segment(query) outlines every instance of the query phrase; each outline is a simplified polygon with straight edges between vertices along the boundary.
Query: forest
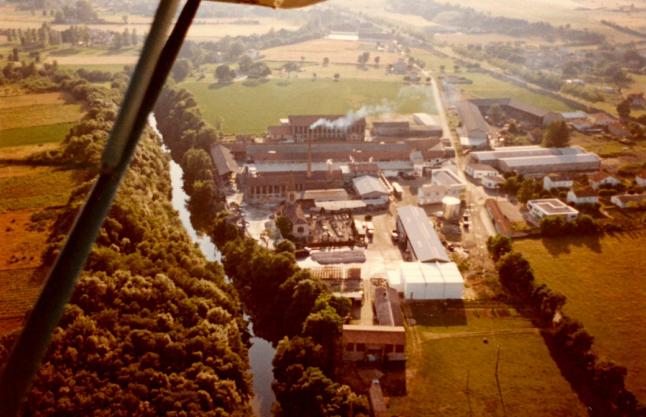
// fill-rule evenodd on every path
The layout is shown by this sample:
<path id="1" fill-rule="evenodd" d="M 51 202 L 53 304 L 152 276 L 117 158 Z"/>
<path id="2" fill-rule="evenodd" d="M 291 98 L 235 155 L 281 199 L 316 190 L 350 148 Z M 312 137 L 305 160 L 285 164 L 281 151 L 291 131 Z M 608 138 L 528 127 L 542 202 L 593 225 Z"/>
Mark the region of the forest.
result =
<path id="1" fill-rule="evenodd" d="M 249 403 L 252 393 L 247 351 L 248 336 L 236 290 L 225 281 L 222 266 L 206 260 L 190 240 L 170 203 L 171 189 L 167 156 L 163 152 L 159 138 L 149 128 L 143 134 L 127 175 L 124 179 L 62 320 L 53 335 L 48 352 L 24 406 L 24 416 L 219 416 L 251 416 Z M 63 213 L 58 217 L 44 257 L 48 263 L 54 259 L 97 172 L 100 155 L 114 121 L 127 79 L 125 74 L 116 76 L 110 89 L 98 87 L 76 76 L 60 73 L 52 65 L 36 71 L 10 66 L 3 71 L 6 80 L 19 84 L 24 88 L 44 86 L 69 92 L 85 104 L 88 113 L 68 134 L 60 149 L 36 157 L 64 164 L 82 164 L 91 168 L 84 184 L 74 191 Z M 0 367 L 6 360 L 16 334 L 3 337 L 0 347 Z"/>

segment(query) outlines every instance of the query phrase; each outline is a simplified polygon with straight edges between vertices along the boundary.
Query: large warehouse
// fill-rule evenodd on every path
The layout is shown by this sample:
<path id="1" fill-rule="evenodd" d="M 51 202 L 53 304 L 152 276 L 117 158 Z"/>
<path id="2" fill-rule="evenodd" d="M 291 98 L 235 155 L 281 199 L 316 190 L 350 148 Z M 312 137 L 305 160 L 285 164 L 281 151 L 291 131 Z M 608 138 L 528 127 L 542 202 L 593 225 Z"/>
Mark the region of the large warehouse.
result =
<path id="1" fill-rule="evenodd" d="M 407 250 L 410 254 L 412 259 L 422 262 L 449 262 L 450 259 L 435 230 L 433 225 L 422 208 L 414 206 L 404 206 L 397 209 L 397 219 L 396 226 L 401 242 L 405 244 Z"/>
<path id="2" fill-rule="evenodd" d="M 598 155 L 587 151 L 579 146 L 575 146 L 560 148 L 548 148 L 532 145 L 526 146 L 505 147 L 490 151 L 475 152 L 471 153 L 471 161 L 475 163 L 490 165 L 503 172 L 516 172 L 522 174 L 544 174 L 564 172 L 576 172 L 599 171 L 601 164 L 601 160 Z"/>
<path id="3" fill-rule="evenodd" d="M 406 299 L 415 300 L 429 300 L 462 299 L 464 291 L 464 280 L 456 264 L 452 262 L 445 263 L 437 262 L 432 263 L 410 262 L 401 262 L 397 273 L 393 274 L 389 274 L 389 285 L 394 288 L 403 293 Z"/>

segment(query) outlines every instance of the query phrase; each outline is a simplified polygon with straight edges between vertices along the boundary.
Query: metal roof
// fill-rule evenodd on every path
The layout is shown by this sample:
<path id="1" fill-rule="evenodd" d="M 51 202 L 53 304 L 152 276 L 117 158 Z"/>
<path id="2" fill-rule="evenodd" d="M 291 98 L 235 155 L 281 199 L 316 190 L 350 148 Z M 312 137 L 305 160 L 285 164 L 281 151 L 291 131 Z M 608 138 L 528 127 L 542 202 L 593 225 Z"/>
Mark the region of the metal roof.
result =
<path id="1" fill-rule="evenodd" d="M 471 131 L 480 130 L 485 132 L 489 132 L 489 126 L 476 105 L 468 101 L 463 101 L 458 104 L 458 109 L 464 130 L 468 136 Z"/>
<path id="2" fill-rule="evenodd" d="M 364 176 L 353 179 L 353 183 L 354 187 L 358 194 L 362 196 L 367 195 L 373 193 L 377 193 L 385 195 L 389 194 L 387 187 L 383 184 L 381 180 L 372 176 Z"/>
<path id="3" fill-rule="evenodd" d="M 505 158 L 501 161 L 507 167 L 511 169 L 518 167 L 535 166 L 551 166 L 555 167 L 559 165 L 572 164 L 599 162 L 601 160 L 596 154 L 588 153 L 587 154 L 561 155 L 524 156 L 519 157 Z"/>
<path id="4" fill-rule="evenodd" d="M 425 211 L 422 208 L 413 206 L 404 206 L 397 209 L 398 219 L 404 230 L 407 238 L 414 253 L 415 258 L 422 262 L 430 262 L 434 261 L 449 262 L 449 257 Z"/>
<path id="5" fill-rule="evenodd" d="M 238 165 L 232 155 L 231 151 L 227 148 L 219 144 L 213 144 L 210 149 L 211 156 L 215 165 L 218 175 L 226 175 L 238 171 Z"/>

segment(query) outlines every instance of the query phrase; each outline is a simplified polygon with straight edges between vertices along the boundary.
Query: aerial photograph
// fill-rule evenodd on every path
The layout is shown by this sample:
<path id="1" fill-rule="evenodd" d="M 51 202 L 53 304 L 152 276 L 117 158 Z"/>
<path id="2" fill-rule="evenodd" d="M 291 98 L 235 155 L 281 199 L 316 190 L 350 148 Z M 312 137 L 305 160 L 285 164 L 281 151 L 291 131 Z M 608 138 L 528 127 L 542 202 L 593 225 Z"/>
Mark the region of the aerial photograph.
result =
<path id="1" fill-rule="evenodd" d="M 646 417 L 646 0 L 0 0 L 0 417 Z"/>

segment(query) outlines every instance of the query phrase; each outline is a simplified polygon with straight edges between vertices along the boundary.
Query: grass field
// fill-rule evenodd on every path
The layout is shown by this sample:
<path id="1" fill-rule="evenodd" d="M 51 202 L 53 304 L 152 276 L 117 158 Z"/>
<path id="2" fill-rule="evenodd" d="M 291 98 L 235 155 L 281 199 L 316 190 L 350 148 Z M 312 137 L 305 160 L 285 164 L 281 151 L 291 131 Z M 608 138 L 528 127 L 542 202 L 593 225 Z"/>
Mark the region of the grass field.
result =
<path id="1" fill-rule="evenodd" d="M 78 170 L 61 170 L 54 168 L 50 168 L 44 171 L 37 171 L 31 174 L 15 176 L 0 176 L 0 212 L 7 210 L 33 209 L 66 204 L 70 193 L 84 173 Z M 13 170 L 14 166 L 0 168 Z"/>
<path id="2" fill-rule="evenodd" d="M 28 128 L 36 126 L 41 126 L 79 121 L 82 115 L 82 105 L 68 102 L 61 94 L 56 95 L 48 94 L 29 94 L 20 96 L 0 97 L 0 131 L 8 129 Z"/>
<path id="3" fill-rule="evenodd" d="M 206 120 L 215 126 L 222 120 L 224 131 L 228 133 L 263 133 L 269 125 L 277 124 L 279 119 L 292 114 L 335 114 L 357 109 L 363 105 L 380 104 L 386 99 L 393 112 L 402 113 L 424 112 L 435 113 L 434 101 L 429 88 L 422 86 L 407 86 L 402 83 L 364 80 L 346 80 L 342 79 L 338 82 L 329 79 L 315 81 L 299 79 L 289 81 L 272 79 L 254 86 L 248 86 L 243 83 L 235 83 L 230 85 L 209 87 L 209 82 L 187 82 L 180 85 L 193 93 Z"/>
<path id="4" fill-rule="evenodd" d="M 481 73 L 465 73 L 464 76 L 472 80 L 474 84 L 466 85 L 460 85 L 459 88 L 465 96 L 476 98 L 500 98 L 507 97 L 514 98 L 539 107 L 555 111 L 573 111 L 571 107 L 561 101 L 554 98 L 533 92 L 525 88 L 517 86 L 508 82 L 499 80 L 487 74 Z"/>
<path id="5" fill-rule="evenodd" d="M 523 318 L 514 310 L 502 304 L 496 307 L 470 308 L 444 311 L 426 304 L 412 305 L 411 312 L 417 324 L 408 330 L 407 397 L 391 397 L 388 415 L 411 416 L 504 416 L 569 417 L 586 415 L 584 409 L 552 360 L 541 336 L 528 320 Z M 498 348 L 500 348 L 499 374 L 500 392 L 497 387 L 495 373 Z"/>
<path id="6" fill-rule="evenodd" d="M 646 242 L 646 231 L 610 236 L 606 235 L 597 240 L 589 237 L 534 240 L 522 240 L 514 242 L 514 248 L 524 254 L 532 266 L 539 281 L 564 294 L 568 299 L 565 310 L 569 314 L 583 323 L 585 327 L 595 338 L 595 348 L 600 355 L 611 359 L 628 368 L 627 384 L 640 399 L 646 400 L 646 341 L 644 300 L 646 300 L 646 258 L 643 246 Z"/>
<path id="7" fill-rule="evenodd" d="M 58 124 L 0 130 L 0 148 L 10 147 L 24 145 L 34 145 L 46 143 L 54 143 L 62 141 L 68 132 L 75 123 L 60 123 Z"/>

